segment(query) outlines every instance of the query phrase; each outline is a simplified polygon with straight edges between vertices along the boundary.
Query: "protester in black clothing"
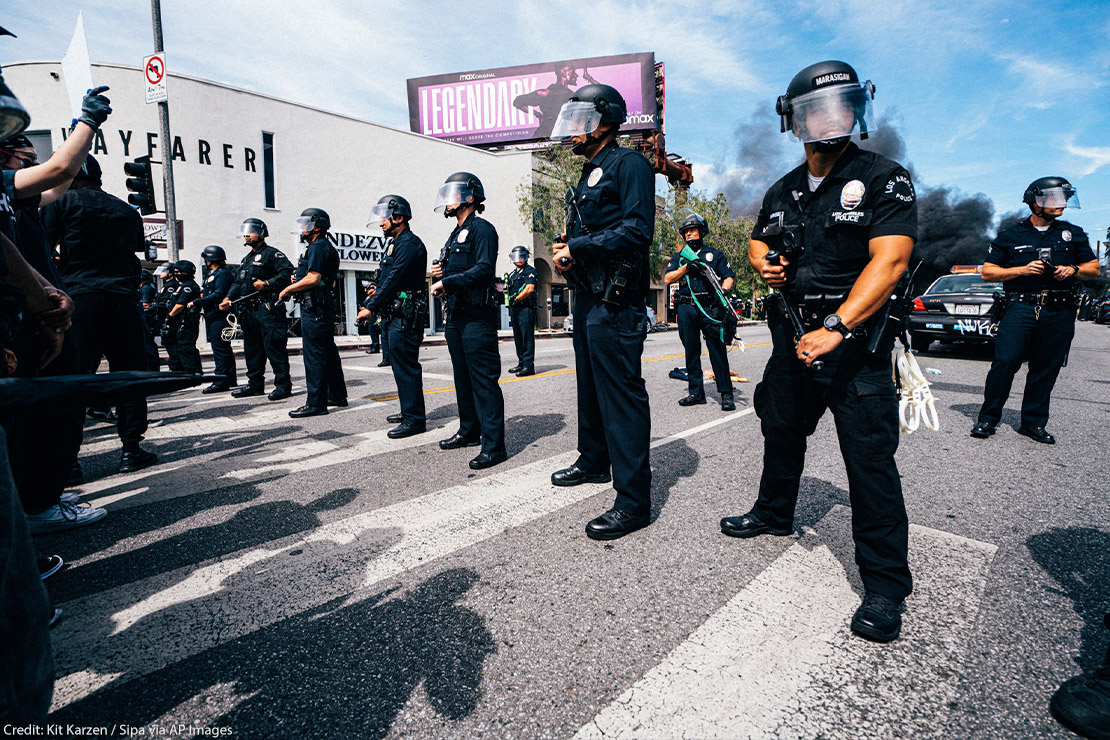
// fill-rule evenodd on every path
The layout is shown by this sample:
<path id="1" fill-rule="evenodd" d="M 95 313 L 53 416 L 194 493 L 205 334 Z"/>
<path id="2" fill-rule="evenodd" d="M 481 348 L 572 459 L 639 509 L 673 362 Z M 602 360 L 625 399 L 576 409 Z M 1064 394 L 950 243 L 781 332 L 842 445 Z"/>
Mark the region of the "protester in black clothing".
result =
<path id="1" fill-rule="evenodd" d="M 339 254 L 327 239 L 327 232 L 330 228 L 330 217 L 322 209 L 308 208 L 296 219 L 296 228 L 306 246 L 305 251 L 299 261 L 293 283 L 282 290 L 278 297 L 280 301 L 297 294 L 301 303 L 302 355 L 305 363 L 307 397 L 304 405 L 289 412 L 290 417 L 297 418 L 328 414 L 328 405 L 344 407 L 348 405 L 347 392 L 340 359 L 334 339 L 338 302 L 336 282 L 339 274 Z"/>
<path id="2" fill-rule="evenodd" d="M 287 345 L 288 335 L 288 319 L 285 307 L 277 298 L 279 292 L 289 284 L 294 268 L 283 252 L 267 244 L 268 228 L 262 220 L 252 217 L 245 220 L 240 228 L 240 235 L 250 251 L 243 258 L 227 296 L 219 305 L 221 311 L 233 311 L 242 329 L 244 353 L 248 383 L 230 394 L 237 398 L 263 395 L 265 364 L 269 360 L 274 376 L 274 390 L 267 396 L 271 402 L 291 397 L 292 392 Z"/>
<path id="3" fill-rule="evenodd" d="M 7 429 L 12 473 L 32 533 L 64 529 L 94 523 L 107 515 L 104 509 L 77 506 L 60 500 L 69 474 L 78 457 L 83 433 L 84 413 L 81 408 L 65 408 L 11 416 L 3 421 Z M 16 244 L 29 265 L 48 281 L 55 295 L 64 297 L 64 303 L 72 310 L 72 301 L 63 293 L 64 285 L 56 266 L 38 210 L 39 205 L 48 205 L 63 195 L 69 186 L 69 181 L 42 193 L 35 192 L 44 184 L 34 179 L 44 167 L 37 164 L 37 156 L 30 141 L 21 136 L 0 144 L 0 164 L 13 194 L 20 196 L 13 200 Z M 39 321 L 26 317 L 21 335 L 12 345 L 22 358 L 15 374 L 21 377 L 44 377 L 79 373 L 76 343 L 72 331 L 65 333 L 59 354 L 47 365 L 39 369 Z M 31 176 L 19 190 L 15 188 L 16 173 Z"/>
<path id="4" fill-rule="evenodd" d="M 194 278 L 196 271 L 195 265 L 190 260 L 180 260 L 174 265 L 178 280 L 178 285 L 169 314 L 169 318 L 177 321 L 175 341 L 180 362 L 184 371 L 199 374 L 202 370 L 197 342 L 199 337 L 200 311 L 190 306 L 200 297 L 200 288 Z"/>
<path id="5" fill-rule="evenodd" d="M 136 254 L 146 251 L 141 216 L 126 203 L 102 190 L 98 166 L 90 155 L 87 167 L 74 180 L 69 192 L 42 212 L 50 243 L 58 245 L 62 277 L 76 305 L 73 322 L 77 346 L 78 368 L 87 372 L 102 355 L 107 357 L 111 370 L 144 370 L 147 366 L 142 317 L 137 288 L 141 268 Z M 117 404 L 118 431 L 123 447 L 119 472 L 131 472 L 153 464 L 158 456 L 139 447 L 147 426 L 147 402 L 145 398 Z"/>

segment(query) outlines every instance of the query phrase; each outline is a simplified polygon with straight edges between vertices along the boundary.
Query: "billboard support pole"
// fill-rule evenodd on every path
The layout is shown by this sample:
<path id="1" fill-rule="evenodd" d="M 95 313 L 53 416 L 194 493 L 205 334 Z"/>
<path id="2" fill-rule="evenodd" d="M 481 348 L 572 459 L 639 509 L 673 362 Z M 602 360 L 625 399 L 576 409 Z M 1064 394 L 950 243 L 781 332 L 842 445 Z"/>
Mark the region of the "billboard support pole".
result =
<path id="1" fill-rule="evenodd" d="M 177 226 L 172 161 L 168 101 L 158 102 L 160 125 L 160 134 L 163 151 L 163 171 L 167 241 L 170 262 L 179 260 L 180 247 Z M 155 52 L 164 52 L 160 7 L 160 0 L 151 0 L 152 18 Z"/>

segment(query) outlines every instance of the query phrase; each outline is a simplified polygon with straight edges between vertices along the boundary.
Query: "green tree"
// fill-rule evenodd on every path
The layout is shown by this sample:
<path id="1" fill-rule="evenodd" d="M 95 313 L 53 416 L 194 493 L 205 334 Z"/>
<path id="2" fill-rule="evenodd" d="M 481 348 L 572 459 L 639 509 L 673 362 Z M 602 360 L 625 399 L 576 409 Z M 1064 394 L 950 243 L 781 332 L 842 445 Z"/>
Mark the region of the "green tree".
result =
<path id="1" fill-rule="evenodd" d="M 705 241 L 727 255 L 737 275 L 732 293 L 742 298 L 751 298 L 753 290 L 762 284 L 747 261 L 748 238 L 754 219 L 732 215 L 724 194 L 718 194 L 711 198 L 699 191 L 681 193 L 669 185 L 665 196 L 656 198 L 655 239 L 649 253 L 651 274 L 660 279 L 680 237 L 673 219 L 677 209 L 684 205 L 691 207 L 708 221 L 711 230 Z M 547 256 L 551 254 L 551 246 L 565 230 L 565 207 L 567 190 L 577 184 L 581 174 L 582 159 L 564 147 L 557 145 L 533 152 L 533 182 L 518 187 L 518 211 L 522 220 L 544 243 Z M 620 146 L 630 146 L 628 139 L 619 139 Z"/>

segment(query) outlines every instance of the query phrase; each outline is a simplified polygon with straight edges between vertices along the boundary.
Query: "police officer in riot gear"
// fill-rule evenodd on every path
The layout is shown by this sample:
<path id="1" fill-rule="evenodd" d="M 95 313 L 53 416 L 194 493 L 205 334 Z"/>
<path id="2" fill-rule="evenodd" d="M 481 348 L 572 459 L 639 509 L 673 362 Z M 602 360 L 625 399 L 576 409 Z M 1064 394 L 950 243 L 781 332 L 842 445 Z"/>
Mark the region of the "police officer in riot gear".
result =
<path id="1" fill-rule="evenodd" d="M 535 374 L 535 358 L 536 290 L 537 274 L 535 268 L 528 264 L 529 252 L 525 246 L 516 246 L 511 250 L 510 257 L 516 268 L 509 276 L 505 288 L 513 330 L 515 347 L 518 363 L 507 371 L 522 377 Z"/>
<path id="2" fill-rule="evenodd" d="M 427 306 L 425 276 L 427 272 L 427 251 L 425 245 L 410 229 L 412 211 L 407 199 L 391 193 L 381 197 L 372 209 L 369 226 L 377 226 L 390 241 L 387 258 L 381 259 L 382 275 L 379 286 L 365 306 L 371 321 L 376 314 L 382 317 L 382 344 L 388 343 L 401 410 L 399 414 L 390 415 L 386 420 L 399 425 L 386 434 L 391 438 L 403 438 L 424 432 L 427 428 L 422 382 L 422 369 L 418 358 Z"/>
<path id="3" fill-rule="evenodd" d="M 227 296 L 234 281 L 234 276 L 231 270 L 226 267 L 226 254 L 223 248 L 217 245 L 209 245 L 202 250 L 202 257 L 209 271 L 202 287 L 201 297 L 193 302 L 192 307 L 201 310 L 204 314 L 208 341 L 212 349 L 216 375 L 224 376 L 224 380 L 216 381 L 201 392 L 207 394 L 227 391 L 238 384 L 235 360 L 230 341 L 222 336 L 225 329 L 229 328 L 227 317 L 229 311 L 218 308 Z"/>
<path id="4" fill-rule="evenodd" d="M 307 245 L 298 263 L 293 282 L 279 293 L 279 301 L 298 294 L 301 301 L 301 313 L 302 349 L 306 374 L 307 398 L 304 405 L 289 412 L 292 419 L 327 414 L 329 405 L 344 407 L 348 405 L 347 393 L 340 360 L 334 338 L 338 308 L 337 283 L 339 275 L 339 255 L 326 236 L 331 226 L 328 214 L 320 208 L 307 208 L 296 220 L 296 233 L 300 233 L 300 240 Z"/>
<path id="5" fill-rule="evenodd" d="M 832 411 L 848 476 L 855 554 L 867 595 L 851 620 L 852 632 L 872 641 L 889 642 L 900 635 L 903 601 L 913 588 L 907 560 L 908 522 L 894 455 L 899 439 L 898 404 L 891 364 L 894 322 L 884 320 L 892 292 L 905 271 L 918 233 L 916 196 L 908 172 L 893 160 L 860 149 L 849 137 L 873 132 L 871 105 L 874 88 L 844 62 L 828 61 L 809 66 L 795 76 L 777 107 L 783 129 L 805 144 L 806 161 L 772 186 L 766 194 L 750 239 L 749 260 L 770 287 L 782 290 L 768 317 L 774 348 L 753 399 L 765 441 L 764 464 L 757 502 L 746 515 L 721 519 L 722 532 L 735 537 L 791 534 L 807 442 L 826 408 Z M 801 326 L 797 337 L 792 316 Z"/>
<path id="6" fill-rule="evenodd" d="M 679 289 L 677 294 L 679 334 L 685 349 L 686 370 L 688 378 L 688 395 L 677 402 L 682 406 L 706 404 L 701 359 L 701 337 L 704 335 L 723 411 L 734 411 L 735 406 L 726 346 L 722 334 L 723 322 L 734 322 L 732 314 L 727 312 L 713 293 L 713 289 L 702 273 L 703 264 L 715 272 L 724 291 L 728 294 L 734 283 L 734 273 L 725 254 L 702 241 L 709 231 L 708 223 L 703 217 L 689 209 L 680 212 L 679 229 L 685 245 L 698 254 L 700 261 L 692 263 L 681 256 L 682 245 L 672 257 L 663 280 L 668 286 L 678 281 Z M 726 334 L 733 336 L 735 327 L 725 327 Z"/>
<path id="7" fill-rule="evenodd" d="M 1030 183 L 1022 198 L 1031 211 L 1029 218 L 999 233 L 990 246 L 981 274 L 984 281 L 1004 282 L 1007 306 L 998 327 L 994 360 L 985 382 L 984 401 L 970 436 L 984 439 L 994 434 L 1016 373 L 1027 357 L 1029 368 L 1022 404 L 1019 433 L 1043 444 L 1055 444 L 1055 439 L 1045 428 L 1049 416 L 1050 396 L 1060 370 L 1067 357 L 1073 336 L 1076 311 L 1076 291 L 1080 281 L 1099 276 L 1100 267 L 1084 230 L 1060 218 L 1066 207 L 1080 208 L 1075 188 L 1062 177 L 1042 177 Z"/>
<path id="8" fill-rule="evenodd" d="M 140 274 L 139 296 L 143 312 L 145 337 L 144 337 L 148 370 L 156 371 L 160 370 L 160 359 L 157 345 L 153 338 L 159 333 L 160 328 L 157 324 L 157 313 L 155 303 L 158 291 L 154 283 L 154 276 L 150 271 L 143 269 Z"/>
<path id="9" fill-rule="evenodd" d="M 178 277 L 178 287 L 173 298 L 173 304 L 169 312 L 170 319 L 175 319 L 179 322 L 175 328 L 175 340 L 178 356 L 184 371 L 198 374 L 202 372 L 200 357 L 197 343 L 199 336 L 200 312 L 191 304 L 200 297 L 200 288 L 194 278 L 196 271 L 195 265 L 190 260 L 179 260 L 175 265 L 175 271 Z"/>
<path id="10" fill-rule="evenodd" d="M 282 251 L 267 244 L 268 229 L 262 220 L 248 217 L 240 226 L 240 234 L 250 251 L 240 262 L 236 278 L 219 308 L 234 313 L 242 330 L 244 355 L 248 381 L 246 385 L 232 392 L 232 396 L 238 398 L 263 395 L 265 364 L 269 360 L 274 376 L 274 389 L 267 398 L 272 401 L 282 400 L 292 395 L 287 346 L 288 334 L 288 319 L 285 307 L 277 298 L 279 292 L 289 284 L 294 270 L 293 266 Z"/>
<path id="11" fill-rule="evenodd" d="M 168 359 L 168 368 L 172 371 L 183 371 L 176 340 L 177 329 L 181 322 L 180 317 L 170 318 L 170 312 L 174 304 L 179 283 L 175 269 L 176 262 L 167 262 L 157 270 L 160 272 L 164 271 L 162 287 L 155 297 L 155 322 L 162 342 L 161 346 L 166 350 Z"/>
<path id="12" fill-rule="evenodd" d="M 578 405 L 578 459 L 573 465 L 552 474 L 552 483 L 561 486 L 610 481 L 610 467 L 617 498 L 612 509 L 586 524 L 586 534 L 593 539 L 616 539 L 649 524 L 651 511 L 650 428 L 649 400 L 640 366 L 643 347 L 649 277 L 648 253 L 654 237 L 654 174 L 646 158 L 634 150 L 617 146 L 618 127 L 626 120 L 626 103 L 618 91 L 606 85 L 592 84 L 579 89 L 561 109 L 551 139 L 572 142 L 572 150 L 585 159 L 580 180 L 567 194 L 567 228 L 563 240 L 553 246 L 554 263 L 575 291 L 573 309 Z"/>
<path id="13" fill-rule="evenodd" d="M 459 431 L 439 443 L 442 450 L 481 445 L 481 451 L 468 465 L 475 470 L 493 466 L 507 460 L 504 431 L 504 399 L 499 385 L 500 363 L 497 334 L 500 311 L 493 298 L 498 235 L 493 225 L 478 215 L 485 210 L 484 186 L 474 174 L 458 171 L 449 176 L 439 190 L 434 210 L 457 221 L 437 263 L 432 265 L 432 295 L 445 296 L 447 311 L 445 336 L 452 362 L 460 424 Z"/>

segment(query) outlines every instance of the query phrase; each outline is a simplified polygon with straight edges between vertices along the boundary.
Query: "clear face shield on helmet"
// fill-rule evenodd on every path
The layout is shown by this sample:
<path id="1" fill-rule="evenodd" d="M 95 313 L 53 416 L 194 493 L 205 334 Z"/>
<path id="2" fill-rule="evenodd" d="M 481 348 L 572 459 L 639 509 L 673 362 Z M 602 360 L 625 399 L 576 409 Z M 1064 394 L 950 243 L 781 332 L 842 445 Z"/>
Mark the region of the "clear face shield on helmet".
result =
<path id="1" fill-rule="evenodd" d="M 243 238 L 250 237 L 263 237 L 263 230 L 261 226 L 257 224 L 248 222 L 241 225 L 239 232 L 239 236 Z"/>
<path id="2" fill-rule="evenodd" d="M 588 135 L 596 131 L 602 121 L 602 114 L 592 102 L 576 101 L 569 101 L 562 106 L 549 138 L 555 141 L 565 141 L 580 135 Z"/>
<path id="3" fill-rule="evenodd" d="M 1076 188 L 1070 187 L 1053 187 L 1043 189 L 1036 192 L 1033 197 L 1033 203 L 1039 207 L 1048 209 L 1067 208 L 1080 209 Z"/>
<path id="4" fill-rule="evenodd" d="M 463 182 L 451 181 L 443 184 L 439 189 L 433 210 L 437 213 L 448 215 L 459 207 L 466 205 L 473 196 L 473 189 Z"/>
<path id="5" fill-rule="evenodd" d="M 677 230 L 684 240 L 688 239 L 687 232 L 692 229 L 699 230 L 693 235 L 693 239 L 701 238 L 707 230 L 706 221 L 703 217 L 691 208 L 687 206 L 683 206 L 676 211 L 673 220 Z"/>
<path id="6" fill-rule="evenodd" d="M 374 205 L 371 211 L 367 226 L 368 228 L 380 230 L 380 223 L 391 218 L 393 209 L 388 202 L 379 202 Z"/>
<path id="7" fill-rule="evenodd" d="M 874 86 L 868 81 L 861 84 L 834 85 L 801 95 L 791 100 L 791 113 L 793 120 L 791 134 L 798 141 L 808 143 L 845 137 L 854 134 L 870 134 L 876 130 L 872 103 L 874 92 Z"/>

